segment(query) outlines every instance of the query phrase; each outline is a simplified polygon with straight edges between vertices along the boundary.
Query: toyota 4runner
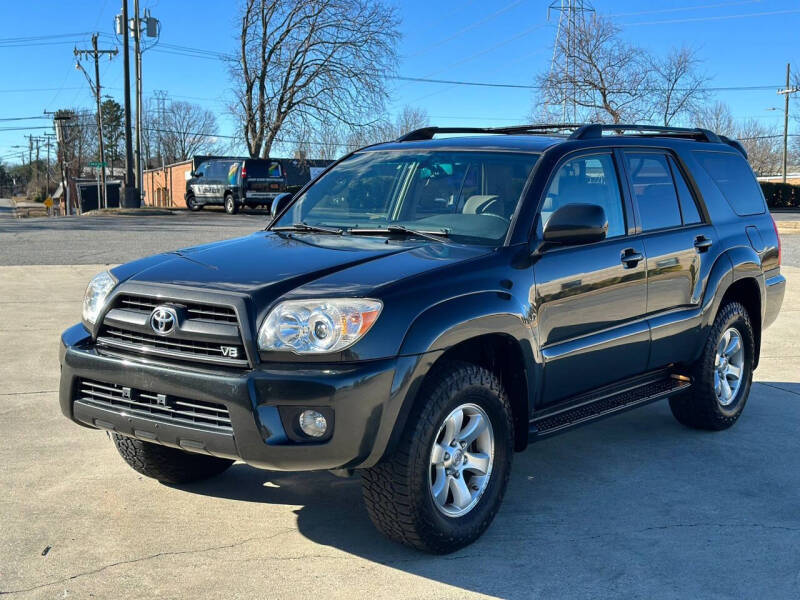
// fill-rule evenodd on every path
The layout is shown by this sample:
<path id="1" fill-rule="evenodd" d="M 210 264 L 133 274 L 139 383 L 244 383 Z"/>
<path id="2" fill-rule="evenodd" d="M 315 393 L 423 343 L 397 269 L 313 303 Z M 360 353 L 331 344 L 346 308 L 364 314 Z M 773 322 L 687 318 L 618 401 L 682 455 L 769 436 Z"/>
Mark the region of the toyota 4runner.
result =
<path id="1" fill-rule="evenodd" d="M 60 402 L 62 413 L 80 425 L 106 430 L 129 466 L 146 476 L 178 484 L 218 475 L 237 460 L 264 469 L 360 471 L 366 509 L 375 525 L 390 538 L 435 553 L 451 552 L 475 540 L 489 526 L 503 499 L 514 453 L 537 440 L 609 415 L 667 397 L 674 417 L 688 427 L 718 431 L 734 425 L 744 409 L 759 356 L 762 330 L 775 320 L 784 294 L 779 237 L 740 143 L 704 130 L 621 125 L 540 126 L 495 129 L 427 128 L 349 154 L 295 195 L 275 198 L 270 226 L 249 236 L 141 259 L 97 275 L 85 291 L 82 322 L 62 333 Z"/>

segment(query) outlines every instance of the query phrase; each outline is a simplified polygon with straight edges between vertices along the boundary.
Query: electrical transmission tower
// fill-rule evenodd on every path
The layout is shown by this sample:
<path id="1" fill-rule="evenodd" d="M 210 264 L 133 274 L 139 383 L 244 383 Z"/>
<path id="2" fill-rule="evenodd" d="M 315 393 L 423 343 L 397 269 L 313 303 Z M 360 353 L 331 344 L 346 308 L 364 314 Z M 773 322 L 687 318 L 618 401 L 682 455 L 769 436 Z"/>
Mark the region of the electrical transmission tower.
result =
<path id="1" fill-rule="evenodd" d="M 562 121 L 567 122 L 578 122 L 578 112 L 576 78 L 575 45 L 581 31 L 586 25 L 587 15 L 594 13 L 594 8 L 588 0 L 555 0 L 548 6 L 548 21 L 552 12 L 558 12 L 558 23 L 550 69 L 550 80 L 558 83 L 558 94 L 562 111 Z"/>

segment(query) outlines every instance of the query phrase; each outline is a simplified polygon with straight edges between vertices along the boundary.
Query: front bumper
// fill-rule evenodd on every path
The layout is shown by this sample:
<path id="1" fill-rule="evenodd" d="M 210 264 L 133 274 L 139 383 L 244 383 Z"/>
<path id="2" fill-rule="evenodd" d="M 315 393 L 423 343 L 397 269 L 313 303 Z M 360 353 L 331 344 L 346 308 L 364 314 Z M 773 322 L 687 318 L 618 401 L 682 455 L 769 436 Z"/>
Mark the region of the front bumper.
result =
<path id="1" fill-rule="evenodd" d="M 409 356 L 352 364 L 278 365 L 262 364 L 256 369 L 244 371 L 202 369 L 108 355 L 96 351 L 89 334 L 81 324 L 62 333 L 60 352 L 61 371 L 60 402 L 62 412 L 73 421 L 89 427 L 104 429 L 148 441 L 192 451 L 241 460 L 256 467 L 291 471 L 367 467 L 377 462 L 390 443 L 397 424 L 401 428 L 405 417 L 405 401 L 412 393 L 428 355 Z M 75 390 L 82 379 L 225 405 L 230 415 L 232 434 L 179 423 L 154 415 L 131 411 L 101 408 L 81 400 Z M 333 412 L 333 432 L 329 439 L 321 443 L 292 441 L 279 415 L 290 407 L 325 407 Z"/>

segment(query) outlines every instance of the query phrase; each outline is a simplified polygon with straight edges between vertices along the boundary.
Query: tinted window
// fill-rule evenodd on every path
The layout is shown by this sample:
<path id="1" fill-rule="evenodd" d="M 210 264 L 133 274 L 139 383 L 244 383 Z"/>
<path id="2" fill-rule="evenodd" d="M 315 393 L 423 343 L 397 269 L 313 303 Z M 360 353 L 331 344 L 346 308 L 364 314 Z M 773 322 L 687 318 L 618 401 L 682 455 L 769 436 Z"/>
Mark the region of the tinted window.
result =
<path id="1" fill-rule="evenodd" d="M 665 155 L 650 153 L 626 153 L 625 154 L 634 199 L 637 205 L 643 231 L 647 231 L 680 226 L 682 222 L 676 190 Z"/>
<path id="2" fill-rule="evenodd" d="M 706 152 L 696 151 L 692 154 L 714 181 L 736 214 L 741 216 L 745 215 L 760 214 L 765 211 L 765 205 L 762 193 L 749 165 L 742 155 L 738 153 Z"/>
<path id="3" fill-rule="evenodd" d="M 543 228 L 550 217 L 557 209 L 565 205 L 579 203 L 597 204 L 603 207 L 608 221 L 608 230 L 607 237 L 624 236 L 626 229 L 621 197 L 615 167 L 611 154 L 583 156 L 568 161 L 558 171 L 549 188 L 541 211 Z"/>
<path id="4" fill-rule="evenodd" d="M 207 162 L 203 162 L 195 169 L 195 173 L 201 175 L 201 176 L 205 176 L 207 175 L 206 171 L 208 170 L 209 163 Z"/>
<path id="5" fill-rule="evenodd" d="M 693 224 L 701 222 L 701 220 L 694 197 L 680 169 L 672 157 L 669 157 L 669 161 L 672 171 L 679 199 L 683 221 L 685 225 Z"/>
<path id="6" fill-rule="evenodd" d="M 247 173 L 248 177 L 267 178 L 278 178 L 282 177 L 282 172 L 280 163 L 276 161 L 247 161 Z"/>

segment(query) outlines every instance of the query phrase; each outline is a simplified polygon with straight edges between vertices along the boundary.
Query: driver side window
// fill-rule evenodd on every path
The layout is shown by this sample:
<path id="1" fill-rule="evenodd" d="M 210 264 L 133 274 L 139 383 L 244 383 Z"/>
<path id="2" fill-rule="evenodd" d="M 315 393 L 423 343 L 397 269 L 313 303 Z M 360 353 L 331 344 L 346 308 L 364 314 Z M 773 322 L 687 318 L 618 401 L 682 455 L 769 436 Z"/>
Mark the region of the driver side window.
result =
<path id="1" fill-rule="evenodd" d="M 616 170 L 612 156 L 608 154 L 594 154 L 574 158 L 563 164 L 552 181 L 541 209 L 542 227 L 545 227 L 551 215 L 558 209 L 565 205 L 578 203 L 599 205 L 604 209 L 608 224 L 607 238 L 622 236 L 626 231 L 625 218 Z"/>

